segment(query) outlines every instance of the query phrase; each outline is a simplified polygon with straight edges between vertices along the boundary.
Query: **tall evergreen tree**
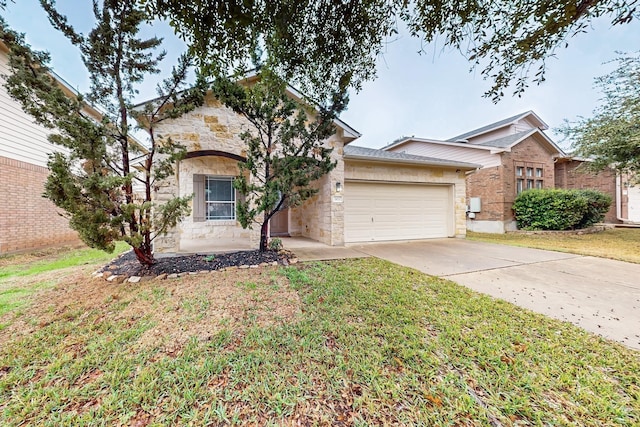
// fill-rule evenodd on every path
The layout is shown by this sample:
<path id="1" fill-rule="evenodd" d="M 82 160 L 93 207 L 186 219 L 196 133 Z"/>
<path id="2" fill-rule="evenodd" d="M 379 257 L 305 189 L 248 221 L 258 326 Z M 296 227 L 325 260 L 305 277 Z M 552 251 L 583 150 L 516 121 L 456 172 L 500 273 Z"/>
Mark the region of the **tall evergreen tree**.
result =
<path id="1" fill-rule="evenodd" d="M 49 165 L 51 173 L 46 184 L 45 195 L 66 212 L 72 226 L 89 246 L 109 251 L 114 249 L 115 241 L 122 240 L 131 245 L 140 263 L 148 266 L 154 262 L 152 243 L 154 238 L 176 224 L 188 211 L 189 197 L 176 197 L 161 205 L 154 205 L 151 197 L 154 186 L 173 173 L 173 163 L 185 155 L 185 148 L 170 139 L 159 138 L 153 131 L 157 123 L 168 118 L 174 118 L 202 104 L 206 86 L 201 78 L 191 89 L 181 92 L 190 66 L 189 58 L 183 56 L 169 78 L 158 87 L 158 98 L 141 110 L 136 110 L 132 102 L 138 84 L 146 77 L 159 72 L 158 63 L 166 56 L 164 52 L 156 53 L 162 39 L 138 37 L 140 26 L 150 18 L 135 0 L 105 0 L 92 2 L 96 25 L 87 36 L 77 32 L 57 10 L 53 0 L 41 0 L 41 4 L 47 13 L 51 24 L 79 48 L 91 81 L 88 95 L 71 94 L 54 79 L 48 66 L 49 54 L 32 51 L 21 36 L 3 27 L 0 33 L 2 40 L 11 47 L 10 66 L 13 71 L 6 84 L 9 92 L 38 123 L 54 130 L 48 139 L 62 149 L 50 156 Z M 136 116 L 150 135 L 148 143 L 140 145 L 132 136 L 132 120 Z M 133 191 L 138 183 L 142 191 Z M 160 162 L 157 158 L 159 153 L 164 155 Z"/>
<path id="2" fill-rule="evenodd" d="M 314 106 L 301 99 L 293 99 L 287 91 L 287 83 L 276 75 L 268 66 L 263 66 L 256 81 L 236 81 L 229 78 L 219 78 L 212 84 L 212 92 L 223 103 L 245 118 L 252 126 L 240 135 L 247 147 L 247 161 L 239 164 L 240 172 L 233 185 L 245 197 L 237 202 L 238 220 L 245 229 L 256 223 L 260 226 L 260 251 L 265 251 L 268 246 L 270 220 L 281 208 L 297 206 L 319 192 L 312 183 L 336 167 L 336 163 L 331 158 L 332 149 L 326 146 L 323 142 L 335 132 L 334 118 L 346 107 L 346 96 L 336 95 L 329 106 Z"/>

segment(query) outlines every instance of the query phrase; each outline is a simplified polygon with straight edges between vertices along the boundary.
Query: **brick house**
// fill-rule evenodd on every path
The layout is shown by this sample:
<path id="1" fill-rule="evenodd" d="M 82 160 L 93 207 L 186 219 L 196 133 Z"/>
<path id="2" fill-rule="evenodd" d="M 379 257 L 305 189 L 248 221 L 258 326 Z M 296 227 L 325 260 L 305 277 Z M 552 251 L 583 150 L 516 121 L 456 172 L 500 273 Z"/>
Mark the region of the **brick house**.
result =
<path id="1" fill-rule="evenodd" d="M 44 187 L 49 172 L 47 168 L 48 153 L 60 149 L 48 142 L 47 137 L 50 131 L 34 123 L 32 118 L 22 111 L 20 104 L 10 98 L 3 83 L 0 87 L 0 255 L 51 246 L 67 244 L 78 244 L 80 241 L 76 232 L 69 227 L 67 219 L 60 215 L 60 210 L 51 202 L 43 197 Z M 8 63 L 8 47 L 0 41 L 0 76 L 10 74 Z M 71 90 L 62 80 L 58 79 L 61 85 Z"/>
<path id="2" fill-rule="evenodd" d="M 569 155 L 557 160 L 555 167 L 555 178 L 556 188 L 579 189 L 589 188 L 597 190 L 612 196 L 613 202 L 603 221 L 610 223 L 640 223 L 640 187 L 637 182 L 630 174 L 618 173 L 613 169 L 608 168 L 597 174 L 589 172 L 585 167 L 590 160 Z"/>
<path id="3" fill-rule="evenodd" d="M 300 206 L 281 211 L 270 222 L 270 235 L 287 236 L 302 236 L 333 246 L 340 246 L 348 243 L 464 236 L 466 232 L 465 220 L 465 173 L 480 166 L 469 162 L 445 160 L 357 147 L 350 144 L 361 135 L 341 120 L 335 120 L 335 133 L 324 142 L 326 146 L 333 148 L 332 157 L 338 166 L 316 182 L 319 193 Z M 232 186 L 233 178 L 239 174 L 238 163 L 244 161 L 246 153 L 240 134 L 248 125 L 244 118 L 223 105 L 209 94 L 203 106 L 179 118 L 162 122 L 156 129 L 156 134 L 182 143 L 187 147 L 188 155 L 176 165 L 176 172 L 163 187 L 157 188 L 153 197 L 158 203 L 175 195 L 183 196 L 193 194 L 192 213 L 173 229 L 154 241 L 154 250 L 159 253 L 192 252 L 211 250 L 255 248 L 259 242 L 259 227 L 244 230 L 235 218 L 235 202 L 238 196 Z M 289 87 L 289 95 L 296 99 L 301 95 Z"/>
<path id="4" fill-rule="evenodd" d="M 382 149 L 387 151 L 452 159 L 481 164 L 482 169 L 466 177 L 466 193 L 469 210 L 467 228 L 472 231 L 498 233 L 515 230 L 517 225 L 513 215 L 512 206 L 516 196 L 525 189 L 542 188 L 592 188 L 610 194 L 615 202 L 606 217 L 607 221 L 616 222 L 622 214 L 622 193 L 616 185 L 616 173 L 609 170 L 596 175 L 582 172 L 584 168 L 577 168 L 585 160 L 569 157 L 543 132 L 549 128 L 533 111 L 528 111 L 453 137 L 445 141 L 411 137 L 400 139 Z"/>

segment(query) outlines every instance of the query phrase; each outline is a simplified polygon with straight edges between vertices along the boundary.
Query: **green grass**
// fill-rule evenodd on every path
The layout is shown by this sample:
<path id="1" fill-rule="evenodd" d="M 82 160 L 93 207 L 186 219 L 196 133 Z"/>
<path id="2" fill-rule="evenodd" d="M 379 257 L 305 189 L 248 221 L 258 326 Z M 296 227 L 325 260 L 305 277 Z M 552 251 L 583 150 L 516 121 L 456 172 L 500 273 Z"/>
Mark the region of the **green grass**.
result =
<path id="1" fill-rule="evenodd" d="M 119 242 L 114 253 L 109 254 L 99 250 L 89 249 L 62 250 L 61 252 L 28 262 L 18 262 L 25 257 L 20 255 L 10 258 L 3 258 L 4 264 L 0 269 L 0 316 L 4 315 L 17 309 L 24 308 L 33 294 L 41 290 L 53 287 L 56 283 L 49 280 L 42 282 L 37 280 L 29 282 L 30 281 L 15 282 L 17 278 L 32 276 L 36 276 L 42 273 L 85 265 L 101 265 L 128 248 L 126 244 Z M 0 329 L 1 331 L 9 324 L 7 320 L 0 317 Z"/>
<path id="2" fill-rule="evenodd" d="M 9 426 L 26 424 L 55 426 L 132 424 L 149 425 L 289 424 L 330 425 L 467 425 L 614 426 L 640 425 L 640 360 L 638 353 L 591 335 L 578 328 L 481 295 L 450 282 L 380 260 L 371 258 L 288 267 L 282 270 L 267 270 L 274 278 L 285 275 L 290 284 L 300 297 L 302 310 L 295 320 L 266 327 L 255 324 L 223 329 L 204 341 L 193 337 L 177 352 L 168 354 L 159 347 L 140 347 L 137 340 L 158 321 L 147 315 L 124 315 L 123 310 L 154 299 L 180 310 L 186 320 L 209 308 L 199 293 L 184 306 L 170 299 L 183 280 L 202 280 L 202 286 L 216 286 L 216 274 L 172 281 L 152 281 L 141 284 L 125 301 L 115 298 L 106 300 L 102 306 L 88 310 L 79 305 L 69 307 L 29 334 L 0 346 L 0 424 Z M 273 284 L 251 280 L 238 283 L 238 289 L 253 293 L 274 292 Z"/>
<path id="3" fill-rule="evenodd" d="M 566 252 L 598 257 L 615 259 L 640 264 L 640 229 L 625 229 L 621 228 L 608 230 L 599 233 L 579 235 L 571 234 L 548 234 L 532 235 L 515 233 L 497 234 L 467 232 L 467 239 L 495 243 Z"/>
<path id="4" fill-rule="evenodd" d="M 127 244 L 123 242 L 117 242 L 114 253 L 109 253 L 95 249 L 85 249 L 67 250 L 52 257 L 24 264 L 10 264 L 2 267 L 0 271 L 0 281 L 7 278 L 16 277 L 27 276 L 55 270 L 89 264 L 103 263 L 108 261 L 129 248 Z"/>

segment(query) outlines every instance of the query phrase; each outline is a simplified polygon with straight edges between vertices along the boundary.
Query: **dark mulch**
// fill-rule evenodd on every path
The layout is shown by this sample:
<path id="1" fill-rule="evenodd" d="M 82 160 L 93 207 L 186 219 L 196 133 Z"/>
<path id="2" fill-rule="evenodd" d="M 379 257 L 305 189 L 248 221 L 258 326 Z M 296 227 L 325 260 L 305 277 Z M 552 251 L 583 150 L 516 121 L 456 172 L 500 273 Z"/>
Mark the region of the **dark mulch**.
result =
<path id="1" fill-rule="evenodd" d="M 115 275 L 139 276 L 167 274 L 189 272 L 196 272 L 208 270 L 217 270 L 228 267 L 247 265 L 258 265 L 262 263 L 271 263 L 275 261 L 283 265 L 288 265 L 290 259 L 294 257 L 292 253 L 284 250 L 278 251 L 269 250 L 264 252 L 254 250 L 212 255 L 199 255 L 177 256 L 158 258 L 155 264 L 149 267 L 143 266 L 139 263 L 132 251 L 127 252 L 116 258 L 100 270 L 104 272 L 108 271 Z"/>

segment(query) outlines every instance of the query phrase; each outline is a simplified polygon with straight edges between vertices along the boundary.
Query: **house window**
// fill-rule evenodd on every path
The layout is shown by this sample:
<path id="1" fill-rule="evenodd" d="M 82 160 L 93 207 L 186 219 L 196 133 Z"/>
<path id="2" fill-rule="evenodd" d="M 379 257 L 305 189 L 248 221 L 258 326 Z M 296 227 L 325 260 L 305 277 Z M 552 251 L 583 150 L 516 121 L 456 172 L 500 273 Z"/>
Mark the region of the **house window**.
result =
<path id="1" fill-rule="evenodd" d="M 235 190 L 233 187 L 233 178 L 229 177 L 219 177 L 207 176 L 205 183 L 205 214 L 206 220 L 235 220 L 236 216 L 236 203 Z"/>
<path id="2" fill-rule="evenodd" d="M 539 163 L 533 163 L 516 161 L 514 163 L 516 196 L 523 191 L 533 189 L 540 189 L 544 188 L 544 165 Z"/>

